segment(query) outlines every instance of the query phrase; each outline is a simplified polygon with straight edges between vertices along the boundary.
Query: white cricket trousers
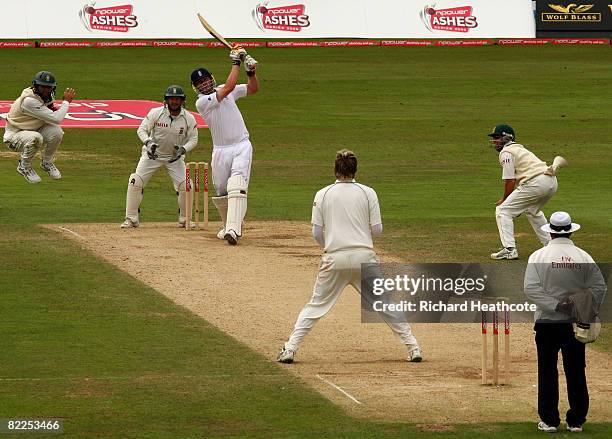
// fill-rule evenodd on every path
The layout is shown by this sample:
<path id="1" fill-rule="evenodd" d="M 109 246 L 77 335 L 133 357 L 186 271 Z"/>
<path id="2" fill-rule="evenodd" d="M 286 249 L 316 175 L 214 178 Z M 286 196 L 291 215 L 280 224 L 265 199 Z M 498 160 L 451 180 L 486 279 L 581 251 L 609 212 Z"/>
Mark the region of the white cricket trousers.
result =
<path id="1" fill-rule="evenodd" d="M 184 220 L 185 199 L 184 190 L 184 186 L 186 166 L 183 157 L 172 163 L 162 160 L 151 160 L 145 152 L 143 152 L 140 159 L 135 172 L 142 180 L 143 190 L 155 172 L 162 167 L 165 167 L 173 182 L 174 188 L 178 195 L 177 199 L 179 208 L 179 221 Z M 142 195 L 136 200 L 134 205 L 130 204 L 129 185 L 128 188 L 128 194 L 126 202 L 126 212 L 125 217 L 130 219 L 134 222 L 139 222 L 139 208 L 143 197 Z"/>
<path id="2" fill-rule="evenodd" d="M 312 297 L 299 314 L 293 331 L 286 345 L 288 349 L 297 351 L 304 338 L 312 329 L 320 318 L 326 315 L 336 302 L 347 285 L 352 285 L 361 295 L 361 264 L 377 264 L 378 260 L 373 250 L 347 250 L 324 254 L 321 261 Z M 411 334 L 410 324 L 393 322 L 385 313 L 379 314 L 399 339 L 401 343 L 407 345 L 409 351 L 418 347 L 417 339 Z"/>
<path id="3" fill-rule="evenodd" d="M 224 196 L 228 194 L 227 189 L 227 184 L 228 180 L 231 176 L 240 175 L 243 177 L 248 185 L 250 177 L 252 156 L 252 146 L 248 138 L 240 142 L 232 145 L 222 146 L 214 145 L 213 148 L 211 165 L 213 182 L 217 196 Z"/>
<path id="4" fill-rule="evenodd" d="M 34 157 L 39 149 L 44 146 L 41 155 L 42 162 L 51 163 L 54 161 L 54 156 L 61 143 L 64 133 L 60 126 L 53 124 L 44 124 L 38 131 L 31 131 L 25 130 L 16 132 L 10 135 L 4 135 L 4 141 L 12 150 L 21 152 L 21 160 L 24 165 L 29 166 L 31 165 Z"/>
<path id="5" fill-rule="evenodd" d="M 496 220 L 502 245 L 505 247 L 516 247 L 514 235 L 514 226 L 513 219 L 525 212 L 528 219 L 541 243 L 545 245 L 549 242 L 550 238 L 549 234 L 541 230 L 541 226 L 547 224 L 547 220 L 541 209 L 557 191 L 557 178 L 554 176 L 543 174 L 529 180 L 516 188 L 501 205 L 496 207 Z"/>
<path id="6" fill-rule="evenodd" d="M 184 156 L 172 163 L 166 161 L 149 159 L 148 155 L 143 151 L 135 172 L 143 181 L 143 187 L 147 184 L 155 172 L 161 167 L 165 167 L 174 184 L 175 191 L 178 191 L 181 184 L 185 181 L 186 173 L 186 167 L 184 159 Z"/>

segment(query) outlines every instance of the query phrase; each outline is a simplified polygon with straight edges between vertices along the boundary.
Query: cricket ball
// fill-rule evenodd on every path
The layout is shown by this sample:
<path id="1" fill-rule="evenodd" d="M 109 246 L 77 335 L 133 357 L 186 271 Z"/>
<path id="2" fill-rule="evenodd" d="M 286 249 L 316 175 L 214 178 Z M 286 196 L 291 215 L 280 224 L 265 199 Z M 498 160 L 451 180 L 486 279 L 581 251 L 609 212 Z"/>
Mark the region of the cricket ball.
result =
<path id="1" fill-rule="evenodd" d="M 96 9 L 91 6 L 87 6 L 84 10 L 86 13 L 90 14 L 94 14 Z"/>
<path id="2" fill-rule="evenodd" d="M 258 8 L 258 12 L 262 14 L 266 14 L 268 11 L 268 10 L 265 6 L 261 6 Z"/>
<path id="3" fill-rule="evenodd" d="M 434 15 L 435 13 L 435 9 L 434 9 L 430 7 L 426 9 L 426 14 L 430 15 Z"/>

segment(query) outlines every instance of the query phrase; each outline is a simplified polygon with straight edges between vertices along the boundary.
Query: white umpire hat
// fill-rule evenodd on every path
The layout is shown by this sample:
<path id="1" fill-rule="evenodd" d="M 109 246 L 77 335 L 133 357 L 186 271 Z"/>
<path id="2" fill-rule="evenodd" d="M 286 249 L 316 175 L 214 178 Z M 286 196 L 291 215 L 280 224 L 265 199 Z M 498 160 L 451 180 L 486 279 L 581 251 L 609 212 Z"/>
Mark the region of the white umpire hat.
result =
<path id="1" fill-rule="evenodd" d="M 574 232 L 580 229 L 582 227 L 578 224 L 572 222 L 570 215 L 566 212 L 560 211 L 561 212 L 556 212 L 551 215 L 549 223 L 545 225 L 541 226 L 541 230 L 549 233 L 561 235 L 562 234 L 569 234 Z"/>

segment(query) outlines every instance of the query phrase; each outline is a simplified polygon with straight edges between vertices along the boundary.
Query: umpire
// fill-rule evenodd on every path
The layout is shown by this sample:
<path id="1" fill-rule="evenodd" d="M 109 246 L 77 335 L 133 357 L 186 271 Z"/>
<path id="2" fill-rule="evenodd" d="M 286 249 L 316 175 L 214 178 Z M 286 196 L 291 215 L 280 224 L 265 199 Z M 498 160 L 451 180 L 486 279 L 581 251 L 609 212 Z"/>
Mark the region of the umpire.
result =
<path id="1" fill-rule="evenodd" d="M 526 296 L 538 306 L 535 315 L 535 337 L 538 361 L 538 413 L 541 420 L 538 425 L 538 429 L 547 432 L 556 432 L 560 424 L 560 417 L 558 408 L 559 396 L 559 389 L 557 363 L 559 350 L 561 350 L 567 385 L 568 398 L 570 407 L 566 415 L 567 430 L 571 432 L 581 432 L 588 413 L 589 399 L 585 371 L 585 345 L 575 338 L 573 325 L 574 305 L 573 297 L 577 292 L 587 290 L 592 294 L 594 307 L 598 308 L 603 301 L 606 291 L 606 286 L 602 274 L 592 258 L 588 253 L 574 245 L 570 238 L 572 233 L 580 229 L 580 225 L 572 222 L 569 214 L 565 212 L 556 212 L 551 215 L 549 224 L 544 225 L 540 228 L 551 235 L 551 240 L 549 244 L 533 253 L 529 259 L 524 281 L 524 289 Z"/>

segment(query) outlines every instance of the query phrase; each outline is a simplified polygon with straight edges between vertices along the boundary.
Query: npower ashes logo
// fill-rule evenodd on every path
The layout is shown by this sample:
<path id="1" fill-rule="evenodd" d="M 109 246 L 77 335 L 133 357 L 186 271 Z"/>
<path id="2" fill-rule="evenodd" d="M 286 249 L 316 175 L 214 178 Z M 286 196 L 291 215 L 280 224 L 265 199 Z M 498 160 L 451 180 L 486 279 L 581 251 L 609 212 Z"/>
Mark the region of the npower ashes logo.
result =
<path id="1" fill-rule="evenodd" d="M 133 13 L 133 5 L 125 5 L 94 8 L 95 2 L 85 5 L 79 12 L 79 18 L 86 29 L 91 32 L 94 30 L 101 30 L 115 32 L 128 32 L 130 28 L 138 26 L 137 18 Z"/>
<path id="2" fill-rule="evenodd" d="M 478 26 L 477 18 L 473 14 L 473 10 L 472 6 L 463 6 L 451 8 L 439 9 L 435 9 L 436 3 L 426 6 L 419 13 L 420 17 L 427 29 L 431 32 L 438 30 L 466 33 L 470 30 Z"/>
<path id="3" fill-rule="evenodd" d="M 270 30 L 276 30 L 294 32 L 300 32 L 302 28 L 310 26 L 309 16 L 305 14 L 305 5 L 301 4 L 286 6 L 272 7 L 268 7 L 269 0 L 267 0 L 256 5 L 252 12 L 252 16 L 257 25 L 262 31 Z"/>
<path id="4" fill-rule="evenodd" d="M 542 12 L 541 16 L 542 22 L 601 22 L 601 13 L 597 12 L 588 12 L 595 6 L 592 4 L 579 5 L 572 3 L 566 6 L 555 4 L 548 4 L 548 7 L 557 12 Z M 612 5 L 610 5 L 610 6 L 612 10 Z"/>

